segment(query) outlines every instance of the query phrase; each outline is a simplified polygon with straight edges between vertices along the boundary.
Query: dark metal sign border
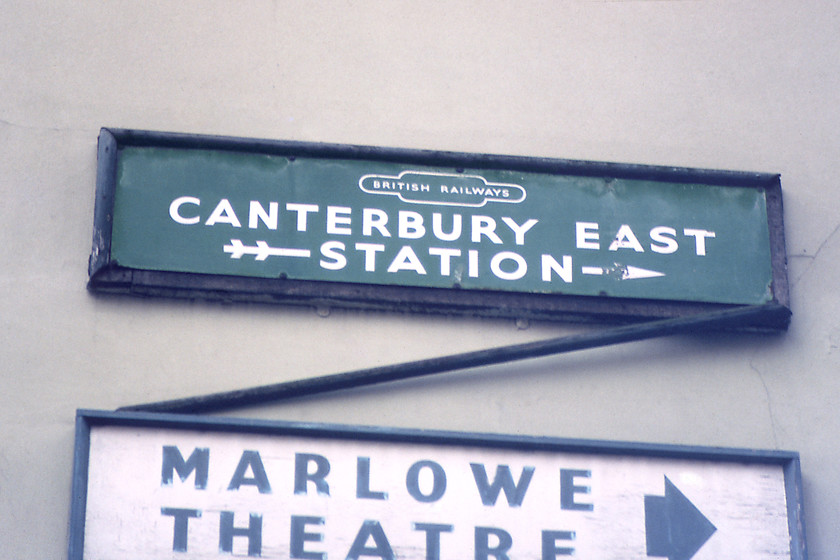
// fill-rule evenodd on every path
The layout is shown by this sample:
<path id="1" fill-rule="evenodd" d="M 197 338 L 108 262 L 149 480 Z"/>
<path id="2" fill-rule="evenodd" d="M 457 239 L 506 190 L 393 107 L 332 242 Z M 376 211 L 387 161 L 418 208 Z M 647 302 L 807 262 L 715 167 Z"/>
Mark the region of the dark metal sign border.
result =
<path id="1" fill-rule="evenodd" d="M 443 447 L 486 448 L 521 452 L 551 451 L 585 455 L 675 459 L 756 465 L 777 465 L 783 470 L 791 560 L 808 560 L 803 517 L 801 471 L 799 454 L 791 451 L 709 447 L 510 435 L 304 423 L 172 414 L 78 410 L 76 418 L 75 447 L 70 522 L 69 560 L 83 560 L 91 428 L 98 426 L 118 426 L 139 428 L 169 428 L 200 432 L 215 432 L 303 437 L 313 439 L 350 440 L 364 442 L 381 442 L 434 445 Z"/>
<path id="2" fill-rule="evenodd" d="M 283 279 L 258 278 L 134 269 L 121 266 L 111 260 L 111 245 L 117 165 L 121 148 L 129 146 L 201 149 L 290 156 L 379 161 L 460 169 L 473 167 L 589 177 L 697 183 L 738 188 L 761 189 L 766 193 L 772 280 L 772 301 L 781 310 L 743 327 L 767 330 L 787 329 L 790 317 L 780 178 L 775 174 L 725 171 L 552 159 L 285 141 L 278 141 L 102 128 L 99 139 L 93 241 L 89 264 L 88 289 L 92 292 L 260 303 L 273 303 L 360 308 L 380 310 L 568 321 L 631 322 L 684 316 L 736 307 L 728 304 L 547 294 L 448 289 Z"/>

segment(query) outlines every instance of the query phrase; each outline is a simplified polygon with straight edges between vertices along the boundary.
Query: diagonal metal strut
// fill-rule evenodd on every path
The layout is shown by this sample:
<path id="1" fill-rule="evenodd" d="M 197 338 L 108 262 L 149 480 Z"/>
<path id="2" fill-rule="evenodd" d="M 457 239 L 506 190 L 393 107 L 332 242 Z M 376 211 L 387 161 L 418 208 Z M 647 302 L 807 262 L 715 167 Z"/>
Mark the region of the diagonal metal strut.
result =
<path id="1" fill-rule="evenodd" d="M 790 312 L 781 305 L 771 303 L 762 305 L 737 307 L 728 310 L 634 324 L 592 332 L 427 359 L 242 389 L 178 399 L 121 407 L 118 411 L 136 411 L 182 413 L 203 413 L 291 399 L 317 394 L 425 376 L 473 367 L 497 364 L 628 342 L 717 328 L 738 327 L 752 324 L 763 316 Z"/>

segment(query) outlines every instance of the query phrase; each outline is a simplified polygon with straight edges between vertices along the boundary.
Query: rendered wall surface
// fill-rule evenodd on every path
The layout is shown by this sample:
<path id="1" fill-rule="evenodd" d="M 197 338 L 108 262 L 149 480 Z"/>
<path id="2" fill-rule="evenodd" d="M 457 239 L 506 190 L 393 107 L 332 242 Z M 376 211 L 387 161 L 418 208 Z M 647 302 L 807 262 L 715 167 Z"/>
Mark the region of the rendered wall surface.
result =
<path id="1" fill-rule="evenodd" d="M 231 416 L 631 441 L 800 451 L 809 559 L 828 560 L 840 551 L 840 453 L 834 439 L 840 434 L 840 320 L 836 279 L 840 270 L 840 206 L 835 201 L 840 165 L 839 6 L 830 1 L 378 2 L 246 2 L 4 2 L 0 17 L 0 188 L 3 234 L 0 246 L 0 546 L 4 558 L 60 559 L 66 557 L 75 409 L 102 409 L 254 386 L 587 331 L 593 326 L 299 308 L 91 296 L 85 288 L 93 218 L 97 134 L 101 126 L 207 134 L 781 173 L 793 318 L 787 333 L 681 336 L 514 363 L 224 413 Z"/>

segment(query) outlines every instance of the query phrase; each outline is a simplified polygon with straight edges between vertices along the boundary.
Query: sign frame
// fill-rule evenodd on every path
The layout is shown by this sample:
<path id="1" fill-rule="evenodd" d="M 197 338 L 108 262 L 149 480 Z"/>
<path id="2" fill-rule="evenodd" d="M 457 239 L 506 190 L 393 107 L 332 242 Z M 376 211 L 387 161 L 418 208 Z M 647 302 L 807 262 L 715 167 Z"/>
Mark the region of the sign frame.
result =
<path id="1" fill-rule="evenodd" d="M 790 314 L 780 178 L 778 174 L 726 171 L 540 158 L 288 141 L 279 141 L 107 128 L 102 128 L 99 137 L 93 239 L 89 265 L 88 289 L 93 293 L 184 298 L 229 302 L 276 303 L 327 307 L 339 307 L 525 319 L 619 323 L 678 317 L 733 308 L 738 304 L 510 291 L 461 289 L 239 276 L 131 268 L 120 265 L 111 255 L 118 162 L 122 149 L 130 147 L 150 147 L 276 155 L 297 158 L 359 160 L 460 170 L 473 168 L 583 177 L 698 184 L 745 189 L 759 189 L 765 192 L 771 275 L 769 303 L 779 304 L 777 311 L 743 327 L 758 330 L 786 330 Z"/>
<path id="2" fill-rule="evenodd" d="M 783 473 L 791 560 L 808 560 L 803 517 L 801 472 L 799 453 L 793 451 L 765 450 L 625 442 L 513 435 L 324 424 L 172 414 L 110 411 L 79 409 L 76 415 L 75 443 L 68 553 L 68 560 L 84 560 L 86 510 L 88 495 L 91 432 L 99 427 L 128 427 L 136 430 L 155 429 L 174 429 L 200 433 L 212 433 L 304 438 L 308 440 L 350 441 L 371 444 L 382 442 L 390 444 L 427 445 L 444 448 L 485 449 L 509 453 L 556 452 L 577 455 L 641 459 L 648 458 L 713 462 L 717 464 L 768 465 L 781 467 Z"/>

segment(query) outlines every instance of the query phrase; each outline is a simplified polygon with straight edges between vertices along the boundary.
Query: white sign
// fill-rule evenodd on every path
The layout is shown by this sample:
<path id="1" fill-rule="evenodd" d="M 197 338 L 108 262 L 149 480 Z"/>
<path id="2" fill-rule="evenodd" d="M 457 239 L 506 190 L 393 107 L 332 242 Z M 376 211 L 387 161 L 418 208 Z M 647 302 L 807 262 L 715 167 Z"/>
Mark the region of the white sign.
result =
<path id="1" fill-rule="evenodd" d="M 86 481 L 77 476 L 77 495 L 85 485 L 83 512 L 75 511 L 84 528 L 72 560 L 165 559 L 204 560 L 246 556 L 271 559 L 556 560 L 567 557 L 603 560 L 666 558 L 670 560 L 769 559 L 800 559 L 791 543 L 800 537 L 790 534 L 790 464 L 799 460 L 791 453 L 784 460 L 714 459 L 713 454 L 676 452 L 669 457 L 659 448 L 628 446 L 628 453 L 618 454 L 615 443 L 599 452 L 596 444 L 474 436 L 318 428 L 309 433 L 301 426 L 278 425 L 273 432 L 224 421 L 203 427 L 158 421 L 156 415 L 133 415 L 145 422 L 91 423 L 87 445 L 77 448 L 87 458 Z"/>

